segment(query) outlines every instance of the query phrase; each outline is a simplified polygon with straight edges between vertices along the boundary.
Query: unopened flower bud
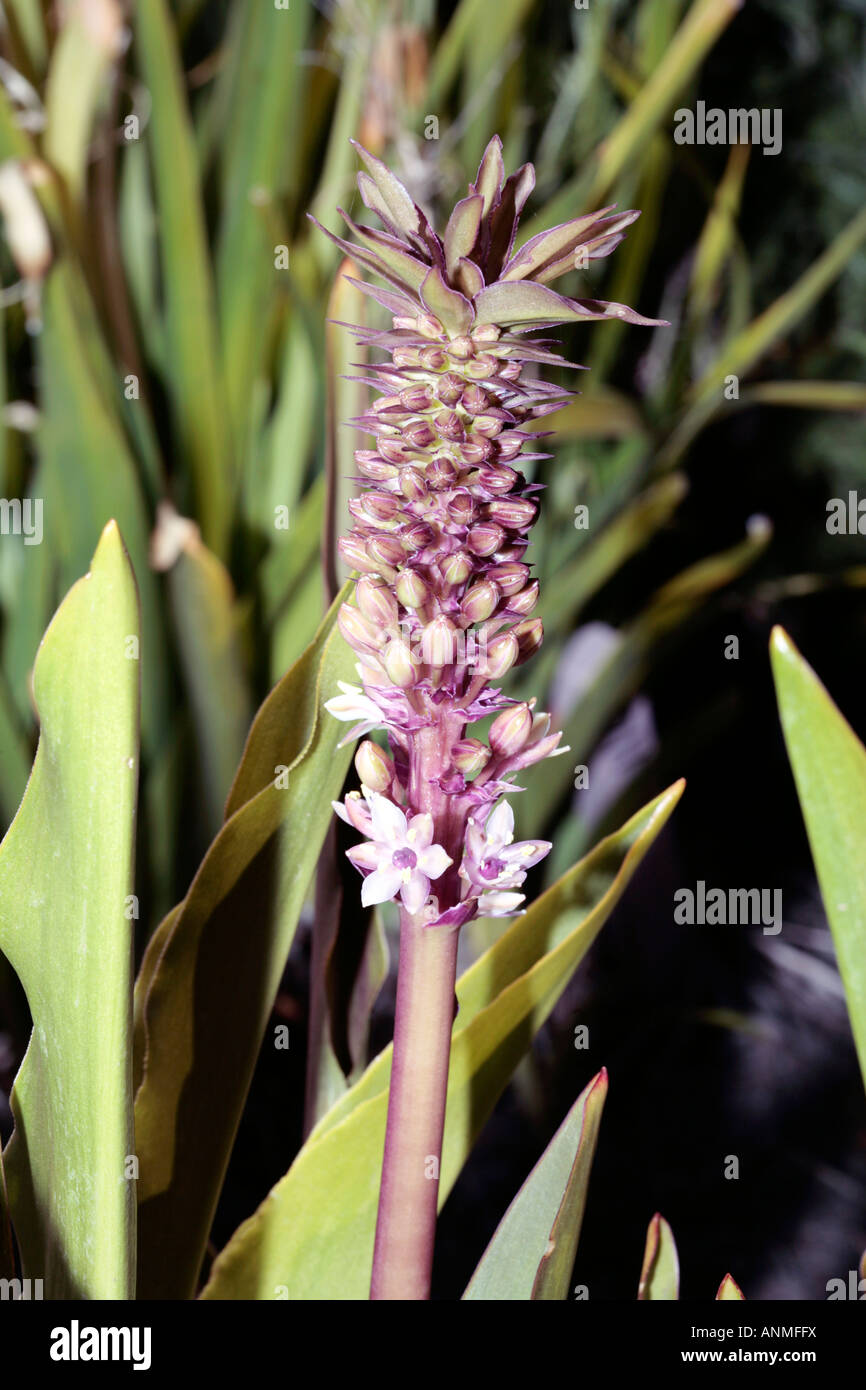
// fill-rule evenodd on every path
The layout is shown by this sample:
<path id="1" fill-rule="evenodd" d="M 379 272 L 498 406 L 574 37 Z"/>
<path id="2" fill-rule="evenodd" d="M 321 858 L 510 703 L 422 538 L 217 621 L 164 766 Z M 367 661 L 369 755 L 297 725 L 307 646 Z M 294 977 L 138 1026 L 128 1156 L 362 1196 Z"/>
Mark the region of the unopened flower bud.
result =
<path id="1" fill-rule="evenodd" d="M 382 635 L 379 629 L 356 608 L 344 603 L 338 612 L 338 626 L 346 641 L 356 650 L 375 652 L 382 643 Z"/>
<path id="2" fill-rule="evenodd" d="M 539 595 L 539 585 L 537 581 L 533 582 L 507 600 L 508 611 L 524 616 L 530 614 L 536 606 Z"/>
<path id="3" fill-rule="evenodd" d="M 446 455 L 437 455 L 428 466 L 426 470 L 426 477 L 431 487 L 438 490 L 446 488 L 452 484 L 458 475 L 458 469 L 452 460 Z"/>
<path id="4" fill-rule="evenodd" d="M 490 396 L 477 384 L 473 384 L 462 392 L 461 401 L 462 406 L 470 415 L 477 416 L 483 414 L 490 402 Z"/>
<path id="5" fill-rule="evenodd" d="M 469 549 L 478 556 L 484 557 L 494 554 L 502 545 L 504 538 L 504 532 L 498 525 L 485 523 L 472 528 L 467 536 L 466 543 Z"/>
<path id="6" fill-rule="evenodd" d="M 502 676 L 516 664 L 520 653 L 520 649 L 516 637 L 510 632 L 498 634 L 487 640 L 484 667 L 485 674 L 491 678 L 496 679 Z"/>
<path id="7" fill-rule="evenodd" d="M 490 749 L 483 744 L 480 740 L 472 738 L 464 738 L 454 745 L 451 756 L 456 767 L 468 778 L 474 776 L 484 768 L 489 761 L 491 756 Z"/>
<path id="8" fill-rule="evenodd" d="M 418 501 L 427 495 L 428 489 L 424 474 L 419 468 L 407 467 L 400 470 L 400 489 L 404 497 L 411 501 Z"/>
<path id="9" fill-rule="evenodd" d="M 435 442 L 436 436 L 435 432 L 427 422 L 417 421 L 407 426 L 404 432 L 404 439 L 409 446 L 414 449 L 425 449 Z"/>
<path id="10" fill-rule="evenodd" d="M 461 361 L 463 361 L 474 356 L 475 350 L 475 346 L 470 338 L 465 336 L 460 336 L 450 341 L 448 345 L 448 352 L 451 357 Z"/>
<path id="11" fill-rule="evenodd" d="M 366 551 L 369 558 L 376 566 L 376 570 L 386 578 L 393 579 L 397 568 L 405 558 L 405 550 L 400 540 L 394 536 L 376 536 L 366 543 Z"/>
<path id="12" fill-rule="evenodd" d="M 386 646 L 383 655 L 385 669 L 389 679 L 399 688 L 404 689 L 414 685 L 418 677 L 418 666 L 408 645 L 400 639 L 394 638 Z"/>
<path id="13" fill-rule="evenodd" d="M 369 576 L 363 576 L 356 585 L 356 600 L 363 615 L 379 627 L 387 628 L 397 623 L 398 617 L 398 610 L 395 598 L 386 585 L 373 579 Z"/>
<path id="14" fill-rule="evenodd" d="M 402 368 L 417 368 L 421 362 L 421 355 L 417 348 L 397 346 L 393 350 L 392 355 L 394 366 Z"/>
<path id="15" fill-rule="evenodd" d="M 447 359 L 442 349 L 435 347 L 421 349 L 420 356 L 421 365 L 428 370 L 437 371 L 442 371 L 447 365 Z"/>
<path id="16" fill-rule="evenodd" d="M 465 441 L 461 447 L 461 456 L 468 465 L 477 465 L 483 463 L 492 457 L 494 449 L 490 441 L 482 437 L 472 438 Z"/>
<path id="17" fill-rule="evenodd" d="M 514 430 L 501 433 L 497 440 L 498 453 L 500 458 L 507 462 L 517 457 L 526 441 L 526 436 L 519 432 Z"/>
<path id="18" fill-rule="evenodd" d="M 394 775 L 394 765 L 392 760 L 379 745 L 370 740 L 365 740 L 360 745 L 355 755 L 354 764 L 362 783 L 371 790 L 380 793 L 385 793 L 390 788 Z"/>
<path id="19" fill-rule="evenodd" d="M 528 499 L 510 498 L 497 498 L 489 503 L 486 510 L 489 519 L 510 529 L 524 529 L 532 525 L 536 517 L 538 509 L 536 504 Z"/>
<path id="20" fill-rule="evenodd" d="M 453 663 L 456 655 L 456 631 L 452 623 L 444 615 L 440 615 L 424 628 L 421 638 L 421 654 L 424 661 L 433 668 L 441 669 Z"/>
<path id="21" fill-rule="evenodd" d="M 468 579 L 474 568 L 472 558 L 463 551 L 454 551 L 442 562 L 441 571 L 445 583 L 455 586 L 462 584 Z"/>
<path id="22" fill-rule="evenodd" d="M 407 388 L 400 393 L 400 401 L 409 412 L 423 412 L 430 408 L 433 399 L 427 387 L 423 385 L 414 385 Z"/>
<path id="23" fill-rule="evenodd" d="M 400 537 L 406 548 L 414 552 L 423 550 L 430 546 L 436 537 L 432 527 L 422 522 L 418 522 L 403 529 Z"/>
<path id="24" fill-rule="evenodd" d="M 386 462 L 374 451 L 359 451 L 355 452 L 355 460 L 360 474 L 364 477 L 376 482 L 383 482 L 390 481 L 398 475 L 398 469 L 395 464 Z"/>
<path id="25" fill-rule="evenodd" d="M 448 500 L 447 509 L 449 518 L 456 526 L 466 526 L 470 524 L 476 512 L 475 502 L 469 493 L 465 491 L 458 491 Z"/>
<path id="26" fill-rule="evenodd" d="M 462 441 L 465 432 L 463 423 L 459 415 L 450 410 L 445 410 L 436 415 L 433 422 L 442 437 L 451 441 Z"/>
<path id="27" fill-rule="evenodd" d="M 477 484 L 489 494 L 499 496 L 509 493 L 521 481 L 521 475 L 509 467 L 499 464 L 480 468 L 477 475 Z"/>
<path id="28" fill-rule="evenodd" d="M 389 436 L 385 436 L 379 439 L 378 451 L 385 461 L 397 464 L 409 462 L 409 453 L 405 444 L 402 440 Z"/>
<path id="29" fill-rule="evenodd" d="M 495 583 L 507 598 L 520 591 L 528 580 L 530 575 L 529 565 L 511 562 L 492 566 L 487 572 L 487 577 Z"/>
<path id="30" fill-rule="evenodd" d="M 483 580 L 473 585 L 467 592 L 463 599 L 461 606 L 461 614 L 469 623 L 476 623 L 481 622 L 490 617 L 496 609 L 500 595 L 496 585 L 488 580 Z"/>
<path id="31" fill-rule="evenodd" d="M 436 393 L 439 401 L 448 406 L 452 406 L 461 400 L 465 386 L 464 380 L 455 373 L 448 372 L 443 375 L 436 384 Z"/>
<path id="32" fill-rule="evenodd" d="M 429 596 L 429 587 L 417 571 L 405 568 L 399 575 L 396 585 L 396 597 L 405 608 L 412 609 L 420 608 L 427 600 Z"/>
<path id="33" fill-rule="evenodd" d="M 351 499 L 359 503 L 362 517 L 368 520 L 375 525 L 392 523 L 398 516 L 401 504 L 399 499 L 392 494 L 375 491 L 371 491 L 362 495 L 361 499 Z"/>
<path id="34" fill-rule="evenodd" d="M 543 624 L 540 618 L 526 620 L 516 625 L 512 630 L 519 646 L 519 657 L 516 664 L 521 665 L 531 657 L 541 647 L 543 640 Z"/>
<path id="35" fill-rule="evenodd" d="M 532 726 L 532 715 L 528 704 L 521 704 L 504 711 L 494 720 L 489 732 L 490 745 L 494 752 L 503 757 L 509 757 L 518 753 L 528 741 Z"/>
<path id="36" fill-rule="evenodd" d="M 338 549 L 343 559 L 349 568 L 364 573 L 374 572 L 376 567 L 374 562 L 369 557 L 364 543 L 355 533 L 341 538 L 338 543 Z"/>
<path id="37" fill-rule="evenodd" d="M 503 421 L 492 414 L 483 414 L 475 417 L 473 427 L 474 432 L 492 440 L 496 438 L 502 431 L 504 427 Z"/>

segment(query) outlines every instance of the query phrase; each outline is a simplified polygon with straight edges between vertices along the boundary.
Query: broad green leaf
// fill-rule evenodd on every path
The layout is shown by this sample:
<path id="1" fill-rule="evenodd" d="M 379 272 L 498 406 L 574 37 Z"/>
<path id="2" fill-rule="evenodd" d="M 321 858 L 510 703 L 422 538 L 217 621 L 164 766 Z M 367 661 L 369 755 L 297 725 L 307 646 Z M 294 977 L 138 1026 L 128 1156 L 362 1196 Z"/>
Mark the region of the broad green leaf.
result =
<path id="1" fill-rule="evenodd" d="M 845 991 L 848 1011 L 863 1076 L 866 1083 L 866 751 L 822 684 L 781 627 L 774 628 L 771 640 L 771 659 L 783 731 Z"/>
<path id="2" fill-rule="evenodd" d="M 797 381 L 778 381 L 758 383 L 743 391 L 740 398 L 741 404 L 766 404 L 805 409 L 861 412 L 866 410 L 866 385 L 858 382 L 837 381 L 801 380 Z"/>
<path id="3" fill-rule="evenodd" d="M 716 1295 L 716 1301 L 744 1301 L 745 1297 L 737 1283 L 730 1274 L 726 1274 L 720 1285 Z"/>
<path id="4" fill-rule="evenodd" d="M 204 542 L 222 559 L 227 553 L 233 497 L 233 462 L 217 337 L 216 313 L 197 160 L 180 59 L 167 0 L 139 0 L 134 13 L 136 54 L 152 101 L 147 137 L 152 158 L 158 217 L 157 225 L 165 300 L 167 384 L 183 463 L 190 471 Z"/>
<path id="5" fill-rule="evenodd" d="M 251 717 L 252 709 L 240 640 L 238 607 L 230 576 L 224 566 L 201 541 L 197 528 L 189 526 L 176 560 L 168 574 L 168 590 L 178 638 L 179 657 L 194 723 L 200 773 L 204 818 L 211 838 L 220 828 L 224 804 L 242 754 Z"/>
<path id="6" fill-rule="evenodd" d="M 524 327 L 574 322 L 609 320 L 620 320 L 639 325 L 654 325 L 659 321 L 645 317 L 623 304 L 589 299 L 569 300 L 546 286 L 523 280 L 497 282 L 482 290 L 475 300 L 477 324 L 491 323 Z"/>
<path id="7" fill-rule="evenodd" d="M 678 1300 L 680 1276 L 678 1255 L 672 1231 L 666 1220 L 657 1213 L 653 1218 L 649 1226 L 637 1297 L 642 1301 L 667 1301 Z"/>
<path id="8" fill-rule="evenodd" d="M 560 1300 L 567 1298 L 582 1221 L 600 1119 L 607 1093 L 607 1073 L 603 1069 L 581 1094 L 504 1215 L 463 1296 L 465 1300 L 509 1301 Z"/>
<path id="9" fill-rule="evenodd" d="M 73 206 L 79 211 L 84 194 L 93 124 L 100 105 L 105 99 L 108 88 L 107 78 L 111 63 L 118 57 L 123 44 L 123 16 L 121 7 L 105 3 L 94 7 L 70 5 L 58 7 L 59 31 L 52 53 L 45 89 L 45 131 L 43 139 L 44 154 L 64 181 Z"/>
<path id="10" fill-rule="evenodd" d="M 646 807 L 545 894 L 458 983 L 459 1009 L 451 1051 L 445 1133 L 439 1195 L 443 1204 L 487 1118 L 532 1039 L 544 1023 L 682 793 L 678 783 Z M 203 1298 L 288 1298 L 365 1299 L 369 1290 L 391 1051 L 389 1047 L 315 1129 L 290 1169 L 253 1216 L 241 1226 L 215 1262 Z M 322 1203 L 321 1192 L 340 1193 L 339 1201 Z"/>
<path id="11" fill-rule="evenodd" d="M 139 1296 L 188 1299 L 195 1287 L 233 1139 L 309 882 L 349 762 L 351 750 L 336 748 L 344 729 L 321 708 L 337 689 L 337 680 L 352 680 L 355 658 L 336 629 L 336 613 L 343 594 L 337 599 L 308 650 L 269 695 L 255 718 L 227 804 L 225 823 L 207 853 L 183 902 L 169 914 L 150 941 L 136 986 L 136 1074 L 141 1077 L 135 1101 L 136 1145 L 140 1160 Z"/>
<path id="12" fill-rule="evenodd" d="M 88 574 L 74 585 L 46 631 L 35 665 L 32 688 L 42 727 L 35 763 L 21 807 L 0 848 L 0 947 L 23 984 L 34 1024 L 32 1039 L 11 1093 L 15 1128 L 5 1155 L 10 1208 L 26 1275 L 43 1278 L 47 1298 L 127 1299 L 133 1296 L 135 1252 L 135 1189 L 126 1165 L 133 1152 L 131 1015 L 134 827 L 138 762 L 138 612 L 134 577 L 115 523 L 103 531 Z"/>
<path id="13" fill-rule="evenodd" d="M 298 125 L 308 69 L 299 61 L 310 19 L 310 6 L 301 3 L 282 10 L 272 5 L 251 4 L 235 7 L 232 40 L 237 56 L 232 73 L 231 90 L 224 95 L 230 112 L 225 126 L 221 163 L 222 203 L 216 258 L 216 274 L 226 389 L 237 443 L 245 439 L 252 385 L 262 369 L 267 337 L 262 330 L 270 303 L 279 293 L 279 274 L 274 265 L 274 245 L 282 239 L 274 234 L 274 209 L 291 192 L 297 194 L 297 139 L 286 135 Z"/>
<path id="14" fill-rule="evenodd" d="M 167 677 L 161 599 L 148 561 L 149 521 L 140 476 L 104 376 L 104 351 L 93 309 L 74 265 L 66 258 L 51 270 L 43 291 L 43 329 L 38 338 L 41 418 L 37 438 L 40 450 L 40 482 L 45 488 L 46 545 L 64 588 L 84 569 L 106 523 L 113 517 L 119 525 L 134 568 L 141 602 L 142 653 L 142 735 L 145 752 L 149 757 L 162 743 L 167 717 Z"/>

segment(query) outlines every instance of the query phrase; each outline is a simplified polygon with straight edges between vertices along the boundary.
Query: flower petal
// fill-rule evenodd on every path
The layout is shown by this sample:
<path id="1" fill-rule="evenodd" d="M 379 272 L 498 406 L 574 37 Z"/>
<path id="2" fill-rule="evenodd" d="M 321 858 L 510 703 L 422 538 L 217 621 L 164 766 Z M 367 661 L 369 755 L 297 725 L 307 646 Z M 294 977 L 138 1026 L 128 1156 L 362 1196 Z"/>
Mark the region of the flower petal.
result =
<path id="1" fill-rule="evenodd" d="M 407 828 L 406 817 L 402 810 L 386 797 L 373 791 L 366 796 L 371 811 L 373 838 L 397 848 L 405 843 Z"/>
<path id="2" fill-rule="evenodd" d="M 524 900 L 524 895 L 518 893 L 500 892 L 494 892 L 481 895 L 478 901 L 478 910 L 480 916 L 499 917 L 509 915 L 519 909 Z"/>
<path id="3" fill-rule="evenodd" d="M 502 800 L 490 815 L 485 826 L 485 835 L 489 849 L 501 848 L 509 844 L 513 838 L 514 826 L 513 810 L 507 800 Z"/>
<path id="4" fill-rule="evenodd" d="M 429 847 L 432 842 L 434 826 L 432 816 L 428 813 L 418 813 L 409 819 L 407 834 L 407 841 L 415 851 Z"/>
<path id="5" fill-rule="evenodd" d="M 417 913 L 423 905 L 429 895 L 430 885 L 429 881 L 425 875 L 417 870 L 406 871 L 403 876 L 403 880 L 400 890 L 402 901 L 407 911 L 413 914 Z"/>
<path id="6" fill-rule="evenodd" d="M 431 879 L 437 879 L 452 864 L 452 859 L 440 845 L 432 845 L 418 853 L 417 860 L 419 868 Z"/>
<path id="7" fill-rule="evenodd" d="M 400 871 L 391 864 L 374 871 L 365 878 L 362 887 L 361 898 L 363 906 L 368 907 L 388 901 L 395 897 L 401 886 L 402 875 Z"/>

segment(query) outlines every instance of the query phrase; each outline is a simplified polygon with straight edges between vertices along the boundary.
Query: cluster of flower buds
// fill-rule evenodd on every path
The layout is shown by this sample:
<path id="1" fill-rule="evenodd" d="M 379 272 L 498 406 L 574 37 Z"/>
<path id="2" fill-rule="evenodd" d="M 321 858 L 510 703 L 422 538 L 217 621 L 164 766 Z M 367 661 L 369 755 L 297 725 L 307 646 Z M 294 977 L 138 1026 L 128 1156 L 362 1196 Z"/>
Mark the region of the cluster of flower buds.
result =
<path id="1" fill-rule="evenodd" d="M 357 263 L 384 282 L 384 288 L 353 281 L 392 315 L 390 330 L 355 329 L 359 341 L 388 354 L 357 379 L 380 393 L 369 411 L 353 423 L 373 437 L 374 446 L 355 453 L 362 494 L 350 503 L 354 526 L 340 544 L 343 558 L 358 575 L 354 603 L 341 607 L 339 628 L 358 656 L 359 687 L 344 685 L 326 708 L 354 725 L 346 741 L 377 728 L 387 731 L 389 752 L 367 739 L 355 755 L 362 788 L 335 809 L 368 839 L 349 856 L 365 877 L 361 897 L 369 904 L 400 898 L 406 911 L 430 925 L 459 925 L 474 915 L 507 915 L 520 907 L 525 873 L 550 849 L 546 841 L 512 843 L 513 815 L 504 797 L 519 771 L 561 750 L 549 716 L 507 697 L 495 683 L 542 645 L 542 622 L 533 615 L 539 591 L 525 557 L 541 488 L 527 481 L 519 466 L 541 458 L 535 421 L 562 406 L 571 394 L 539 378 L 539 366 L 567 366 L 549 341 L 526 337 L 528 331 L 560 323 L 611 318 L 654 324 L 621 304 L 563 298 L 547 282 L 612 250 L 638 212 L 604 209 L 536 236 L 512 255 L 519 215 L 535 183 L 531 164 L 506 179 L 498 136 L 484 154 L 476 181 L 454 209 L 441 240 L 388 167 L 360 147 L 359 194 L 386 230 L 356 225 L 343 213 L 357 244 L 327 234 Z M 467 734 L 468 727 L 493 714 L 486 740 Z"/>

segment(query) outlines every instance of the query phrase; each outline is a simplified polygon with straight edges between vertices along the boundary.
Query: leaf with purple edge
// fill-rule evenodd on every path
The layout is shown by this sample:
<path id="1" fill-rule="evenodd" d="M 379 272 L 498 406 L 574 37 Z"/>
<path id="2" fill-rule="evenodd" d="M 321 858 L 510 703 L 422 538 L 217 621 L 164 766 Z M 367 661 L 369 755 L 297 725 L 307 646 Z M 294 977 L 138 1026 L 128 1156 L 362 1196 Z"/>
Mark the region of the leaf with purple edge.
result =
<path id="1" fill-rule="evenodd" d="M 600 1120 L 608 1088 L 606 1070 L 602 1070 L 581 1093 L 502 1218 L 463 1295 L 465 1301 L 541 1301 L 566 1299 L 581 1227 Z"/>
<path id="2" fill-rule="evenodd" d="M 356 224 L 342 208 L 338 210 L 355 238 L 386 265 L 393 275 L 414 291 L 418 291 L 430 267 L 429 265 L 405 249 L 405 244 L 385 233 Z"/>
<path id="3" fill-rule="evenodd" d="M 500 325 L 537 327 L 559 323 L 620 319 L 637 325 L 662 326 L 666 321 L 646 318 L 625 305 L 595 300 L 571 300 L 533 281 L 523 280 L 507 282 L 501 280 L 483 289 L 475 301 L 477 324 L 493 323 Z"/>
<path id="4" fill-rule="evenodd" d="M 636 209 L 604 217 L 607 208 L 601 212 L 580 218 L 538 235 L 525 244 L 504 269 L 501 279 L 508 281 L 529 278 L 540 283 L 545 283 L 575 268 L 582 268 L 574 263 L 579 249 L 585 251 L 587 259 L 596 259 L 608 253 L 622 239 L 616 235 L 634 222 L 641 214 Z"/>
<path id="5" fill-rule="evenodd" d="M 715 1297 L 715 1301 L 745 1301 L 745 1296 L 737 1283 L 730 1274 L 726 1274 L 720 1285 Z"/>
<path id="6" fill-rule="evenodd" d="M 350 140 L 366 167 L 382 201 L 379 207 L 372 207 L 364 193 L 370 194 L 369 186 L 362 188 L 359 175 L 360 194 L 369 208 L 381 216 L 381 206 L 387 211 L 387 220 L 398 232 L 411 236 L 419 236 L 422 232 L 422 219 L 421 214 L 410 194 L 403 184 L 382 161 L 368 151 L 357 140 Z"/>
<path id="7" fill-rule="evenodd" d="M 501 138 L 495 134 L 489 142 L 482 158 L 472 192 L 480 194 L 483 200 L 482 218 L 487 219 L 501 197 L 505 173 Z"/>
<path id="8" fill-rule="evenodd" d="M 533 165 L 525 164 L 505 181 L 500 202 L 492 211 L 490 217 L 490 242 L 487 258 L 487 271 L 491 282 L 500 278 L 501 270 L 511 254 L 521 213 L 535 186 L 535 170 Z"/>
<path id="9" fill-rule="evenodd" d="M 470 195 L 456 204 L 449 219 L 444 235 L 444 246 L 446 266 L 449 277 L 453 277 L 462 258 L 468 258 L 474 249 L 480 228 L 483 208 L 483 199 L 478 195 Z"/>
<path id="10" fill-rule="evenodd" d="M 448 286 L 438 268 L 434 268 L 429 271 L 421 287 L 421 298 L 432 314 L 442 323 L 446 330 L 452 337 L 465 334 L 472 325 L 474 315 L 472 303 L 461 294 Z"/>
<path id="11" fill-rule="evenodd" d="M 474 300 L 484 287 L 485 282 L 483 274 L 475 262 L 466 258 L 461 258 L 458 263 L 457 270 L 454 279 L 455 287 L 469 299 Z"/>
<path id="12" fill-rule="evenodd" d="M 637 1297 L 639 1301 L 678 1301 L 680 1276 L 678 1253 L 670 1224 L 657 1212 L 653 1217 L 649 1226 Z"/>
<path id="13" fill-rule="evenodd" d="M 404 280 L 391 270 L 378 255 L 364 249 L 331 232 L 308 213 L 308 219 L 335 244 L 340 248 L 344 255 L 354 260 L 373 273 L 385 280 L 395 288 L 408 293 L 409 287 Z M 426 267 L 418 265 L 426 273 Z"/>

